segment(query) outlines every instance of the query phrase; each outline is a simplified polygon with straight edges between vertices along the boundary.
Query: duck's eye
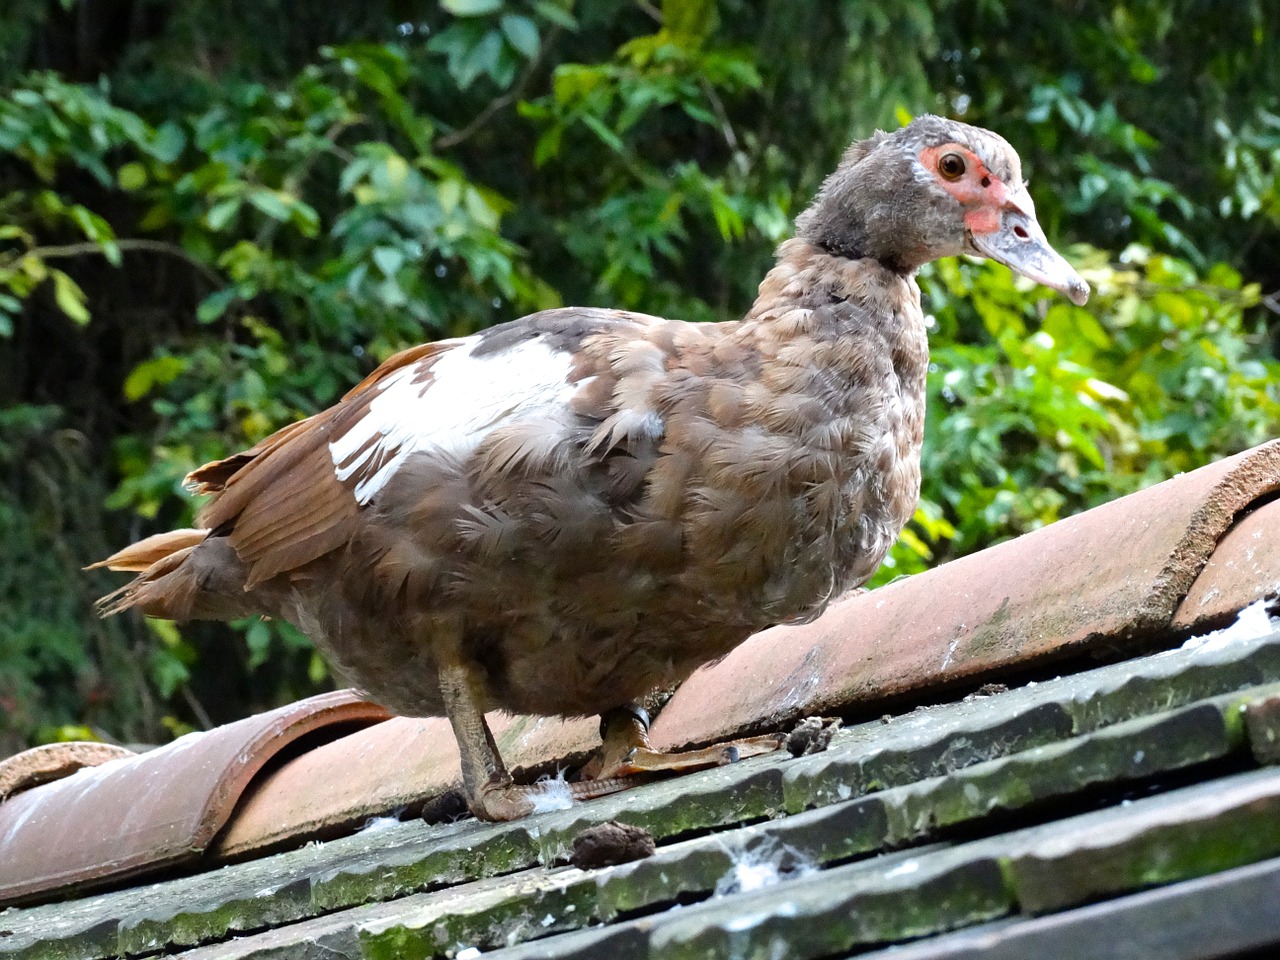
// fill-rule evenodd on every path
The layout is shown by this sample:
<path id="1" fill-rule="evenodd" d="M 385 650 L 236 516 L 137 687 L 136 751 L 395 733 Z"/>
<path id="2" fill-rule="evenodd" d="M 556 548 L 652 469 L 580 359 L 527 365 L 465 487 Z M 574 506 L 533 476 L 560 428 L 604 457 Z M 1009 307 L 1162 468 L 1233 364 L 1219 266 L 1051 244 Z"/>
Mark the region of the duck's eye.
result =
<path id="1" fill-rule="evenodd" d="M 945 178 L 953 181 L 958 179 L 965 173 L 966 167 L 964 160 L 957 152 L 943 154 L 938 163 L 938 169 Z"/>

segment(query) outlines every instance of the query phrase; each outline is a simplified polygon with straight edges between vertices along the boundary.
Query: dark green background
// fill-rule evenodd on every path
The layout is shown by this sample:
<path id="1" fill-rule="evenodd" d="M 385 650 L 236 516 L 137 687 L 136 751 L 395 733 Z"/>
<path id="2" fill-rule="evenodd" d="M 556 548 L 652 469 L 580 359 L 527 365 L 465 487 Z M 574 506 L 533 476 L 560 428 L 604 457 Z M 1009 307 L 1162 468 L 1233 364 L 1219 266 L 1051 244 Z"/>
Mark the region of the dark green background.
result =
<path id="1" fill-rule="evenodd" d="M 90 735 L 150 741 L 273 705 L 331 682 L 302 639 L 278 624 L 187 625 L 93 618 L 91 599 L 120 581 L 79 568 L 133 538 L 190 520 L 184 473 L 331 401 L 393 349 L 427 338 L 463 333 L 552 304 L 596 304 L 708 321 L 741 314 L 792 219 L 852 138 L 930 110 L 996 128 L 1020 150 L 1045 229 L 1097 288 L 1086 310 L 1013 279 L 1004 268 L 951 260 L 921 276 L 935 328 L 923 504 L 881 581 L 980 548 L 1269 438 L 1278 430 L 1273 294 L 1280 289 L 1280 4 L 1258 0 L 863 2 L 856 0 L 580 0 L 325 1 L 8 0 L 0 25 L 0 755 L 37 740 Z"/>

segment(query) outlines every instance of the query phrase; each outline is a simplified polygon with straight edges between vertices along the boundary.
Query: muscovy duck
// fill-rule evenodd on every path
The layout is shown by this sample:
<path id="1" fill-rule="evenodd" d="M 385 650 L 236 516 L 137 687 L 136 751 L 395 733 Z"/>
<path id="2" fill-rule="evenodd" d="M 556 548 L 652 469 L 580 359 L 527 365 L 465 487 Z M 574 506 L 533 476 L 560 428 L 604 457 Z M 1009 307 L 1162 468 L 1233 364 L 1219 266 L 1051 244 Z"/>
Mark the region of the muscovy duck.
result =
<path id="1" fill-rule="evenodd" d="M 285 619 L 306 633 L 345 676 L 383 705 L 409 716 L 447 715 L 459 743 L 465 796 L 477 817 L 509 820 L 563 799 L 611 790 L 617 774 L 706 762 L 774 744 L 665 755 L 648 748 L 643 712 L 630 706 L 724 654 L 763 626 L 815 618 L 832 598 L 870 579 L 918 501 L 928 348 L 915 271 L 928 261 L 966 253 L 993 259 L 1083 304 L 1090 288 L 1043 237 L 1013 148 L 994 132 L 928 115 L 897 131 L 854 143 L 803 214 L 743 320 L 701 325 L 605 308 L 547 310 L 467 337 L 417 346 L 389 358 L 334 406 L 189 475 L 191 488 L 213 496 L 199 513 L 199 528 L 160 533 L 125 549 L 100 564 L 138 577 L 102 601 L 106 614 L 134 607 L 153 617 L 230 619 L 259 614 Z M 493 709 L 544 715 L 605 715 L 606 755 L 597 780 L 559 788 L 512 783 L 483 717 Z"/>

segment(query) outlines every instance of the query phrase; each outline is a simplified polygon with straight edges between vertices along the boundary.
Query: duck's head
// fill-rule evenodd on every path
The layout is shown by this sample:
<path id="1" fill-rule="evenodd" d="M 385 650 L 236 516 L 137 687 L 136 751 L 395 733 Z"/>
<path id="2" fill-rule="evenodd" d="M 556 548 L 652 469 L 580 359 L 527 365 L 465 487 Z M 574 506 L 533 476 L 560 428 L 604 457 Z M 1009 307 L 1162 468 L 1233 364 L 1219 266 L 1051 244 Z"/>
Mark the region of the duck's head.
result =
<path id="1" fill-rule="evenodd" d="M 836 171 L 828 177 L 810 207 L 797 220 L 797 235 L 839 256 L 874 258 L 895 271 L 910 272 L 935 259 L 965 253 L 990 258 L 1033 280 L 1066 294 L 1074 303 L 1083 304 L 1089 296 L 1089 285 L 1049 244 L 1036 219 L 1034 204 L 1022 179 L 1020 158 L 1006 140 L 989 130 L 935 116 L 921 116 L 893 134 L 879 133 L 850 147 Z"/>

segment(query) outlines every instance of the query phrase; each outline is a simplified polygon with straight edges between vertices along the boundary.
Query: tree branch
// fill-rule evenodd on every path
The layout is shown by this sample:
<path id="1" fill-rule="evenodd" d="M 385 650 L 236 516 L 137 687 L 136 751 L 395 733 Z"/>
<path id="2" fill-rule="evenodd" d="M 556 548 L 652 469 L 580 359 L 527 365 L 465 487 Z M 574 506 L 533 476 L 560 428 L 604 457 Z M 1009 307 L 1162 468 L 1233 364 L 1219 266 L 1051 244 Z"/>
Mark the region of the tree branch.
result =
<path id="1" fill-rule="evenodd" d="M 115 241 L 116 246 L 123 252 L 151 252 L 164 254 L 183 260 L 195 269 L 215 287 L 226 287 L 226 280 L 206 264 L 198 260 L 179 246 L 163 241 L 141 238 L 123 238 Z M 35 256 L 46 260 L 76 257 L 86 255 L 105 255 L 105 249 L 96 242 L 86 241 L 71 244 L 30 248 L 22 252 L 22 256 Z"/>
<path id="2" fill-rule="evenodd" d="M 547 51 L 558 38 L 563 29 L 557 25 L 550 30 L 539 47 L 538 53 L 528 63 L 509 91 L 492 100 L 469 122 L 464 127 L 436 138 L 435 145 L 437 149 L 446 150 L 456 146 L 472 136 L 494 116 L 520 98 L 543 60 Z"/>
<path id="3" fill-rule="evenodd" d="M 712 85 L 705 77 L 701 77 L 698 82 L 704 94 L 710 103 L 721 125 L 721 132 L 729 148 L 736 151 L 738 147 L 738 139 L 732 125 L 722 101 Z"/>

